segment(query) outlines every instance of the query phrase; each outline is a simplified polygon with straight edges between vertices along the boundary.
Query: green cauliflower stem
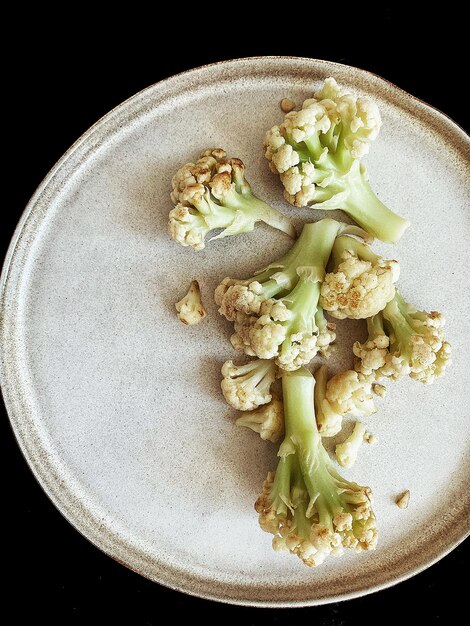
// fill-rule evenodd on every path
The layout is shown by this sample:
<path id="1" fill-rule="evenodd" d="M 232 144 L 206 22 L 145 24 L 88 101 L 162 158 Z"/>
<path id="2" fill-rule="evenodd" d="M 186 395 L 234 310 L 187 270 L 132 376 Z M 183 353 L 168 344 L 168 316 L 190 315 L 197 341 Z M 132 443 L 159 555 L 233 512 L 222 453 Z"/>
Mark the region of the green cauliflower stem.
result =
<path id="1" fill-rule="evenodd" d="M 394 243 L 399 240 L 409 223 L 386 207 L 377 197 L 370 186 L 365 166 L 359 161 L 369 150 L 369 145 L 378 135 L 381 124 L 380 112 L 374 102 L 365 97 L 355 97 L 341 89 L 333 78 L 327 78 L 321 89 L 311 98 L 304 102 L 301 110 L 287 113 L 283 123 L 270 129 L 265 136 L 265 156 L 269 161 L 271 170 L 279 174 L 285 189 L 284 195 L 288 202 L 297 207 L 310 206 L 321 209 L 342 209 L 363 228 L 382 241 Z"/>
<path id="2" fill-rule="evenodd" d="M 321 290 L 321 306 L 334 317 L 338 318 L 363 319 L 371 317 L 381 311 L 385 306 L 395 295 L 395 283 L 399 276 L 399 264 L 393 260 L 385 260 L 373 253 L 369 246 L 351 237 L 343 236 L 337 238 L 333 247 L 332 254 L 334 269 L 326 275 Z"/>
<path id="3" fill-rule="evenodd" d="M 364 344 L 356 342 L 352 348 L 356 356 L 356 370 L 365 374 L 372 373 L 376 380 L 387 378 L 397 380 L 408 375 L 414 379 L 427 384 L 444 375 L 445 369 L 451 362 L 451 347 L 444 337 L 443 327 L 445 322 L 443 315 L 435 311 L 429 312 L 419 311 L 405 301 L 397 290 L 394 298 L 387 304 L 383 311 L 368 322 L 369 338 Z"/>
<path id="4" fill-rule="evenodd" d="M 327 354 L 329 345 L 335 340 L 334 325 L 327 323 L 319 303 L 321 284 L 335 239 L 341 232 L 363 232 L 354 227 L 350 227 L 331 219 L 325 219 L 313 224 L 306 224 L 298 240 L 287 254 L 248 280 L 226 279 L 216 288 L 215 297 L 220 313 L 234 323 L 235 332 L 231 340 L 234 348 L 263 359 L 275 359 L 277 365 L 286 370 L 294 370 L 309 362 L 317 353 Z"/>
<path id="5" fill-rule="evenodd" d="M 345 479 L 338 473 L 324 448 L 316 425 L 313 401 L 314 389 L 314 379 L 308 370 L 302 368 L 294 372 L 285 373 L 282 377 L 285 421 L 285 436 L 278 453 L 279 461 L 276 473 L 269 473 L 263 487 L 263 492 L 256 502 L 255 508 L 259 515 L 259 522 L 262 529 L 274 535 L 273 547 L 276 551 L 287 550 L 296 555 L 308 566 L 318 566 L 330 554 L 338 557 L 346 547 L 357 552 L 374 549 L 377 541 L 377 531 L 375 518 L 371 505 L 371 491 Z"/>
<path id="6" fill-rule="evenodd" d="M 214 229 L 224 229 L 221 233 L 211 239 L 217 239 L 246 232 L 253 231 L 256 222 L 262 221 L 286 233 L 293 238 L 297 237 L 295 228 L 286 217 L 253 194 L 250 186 L 245 177 L 245 167 L 242 161 L 236 158 L 228 159 L 224 149 L 205 150 L 196 162 L 184 165 L 173 177 L 171 199 L 176 205 L 169 215 L 169 228 L 170 236 L 184 246 L 190 246 L 197 250 L 205 248 L 205 236 Z"/>

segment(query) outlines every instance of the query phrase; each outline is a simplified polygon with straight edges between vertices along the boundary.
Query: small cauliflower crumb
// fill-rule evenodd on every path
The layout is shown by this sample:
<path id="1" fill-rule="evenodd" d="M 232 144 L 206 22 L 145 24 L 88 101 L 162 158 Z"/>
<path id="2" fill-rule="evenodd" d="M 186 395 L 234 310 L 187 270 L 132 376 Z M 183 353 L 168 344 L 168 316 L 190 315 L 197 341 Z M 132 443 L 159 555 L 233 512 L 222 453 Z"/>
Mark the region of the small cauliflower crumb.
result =
<path id="1" fill-rule="evenodd" d="M 280 105 L 281 110 L 285 113 L 289 113 L 290 112 L 295 108 L 295 104 L 292 100 L 288 98 L 285 98 L 281 100 Z"/>
<path id="2" fill-rule="evenodd" d="M 385 397 L 386 393 L 386 388 L 384 385 L 377 383 L 373 383 L 372 385 L 372 389 L 375 394 L 380 397 Z"/>
<path id="3" fill-rule="evenodd" d="M 198 323 L 206 316 L 206 312 L 202 304 L 200 288 L 197 280 L 192 280 L 188 293 L 184 296 L 185 297 L 174 305 L 178 313 L 178 317 L 182 323 L 189 325 L 193 325 Z"/>
<path id="4" fill-rule="evenodd" d="M 257 359 L 242 365 L 235 365 L 231 360 L 224 363 L 221 370 L 223 378 L 221 385 L 222 392 L 227 403 L 234 408 L 243 411 L 250 411 L 270 402 L 272 398 L 270 391 L 271 386 L 276 377 L 277 369 L 273 361 Z"/>
<path id="5" fill-rule="evenodd" d="M 377 441 L 377 437 L 373 434 L 369 432 L 366 432 L 364 435 L 364 440 L 369 444 L 373 444 Z"/>
<path id="6" fill-rule="evenodd" d="M 410 498 L 410 491 L 406 490 L 397 498 L 395 502 L 396 502 L 397 506 L 402 509 L 406 509 L 408 507 Z"/>

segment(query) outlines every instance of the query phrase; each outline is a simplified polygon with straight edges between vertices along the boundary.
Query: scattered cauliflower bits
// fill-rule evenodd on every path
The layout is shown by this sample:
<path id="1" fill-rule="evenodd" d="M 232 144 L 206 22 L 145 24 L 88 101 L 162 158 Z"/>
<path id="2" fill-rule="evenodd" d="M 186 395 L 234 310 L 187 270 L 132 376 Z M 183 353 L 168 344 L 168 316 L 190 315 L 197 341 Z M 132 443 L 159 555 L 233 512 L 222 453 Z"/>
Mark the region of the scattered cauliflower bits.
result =
<path id="1" fill-rule="evenodd" d="M 373 383 L 372 386 L 372 391 L 378 396 L 383 398 L 386 394 L 386 388 L 384 385 L 377 383 Z"/>
<path id="2" fill-rule="evenodd" d="M 178 313 L 178 317 L 180 321 L 187 325 L 193 325 L 198 323 L 206 316 L 206 312 L 202 304 L 200 288 L 198 281 L 194 280 L 191 283 L 188 293 L 184 296 L 185 297 L 174 305 Z"/>
<path id="3" fill-rule="evenodd" d="M 368 444 L 372 445 L 377 442 L 377 437 L 373 433 L 367 432 L 364 435 L 364 442 L 365 440 Z"/>
<path id="4" fill-rule="evenodd" d="M 389 260 L 385 261 L 376 255 L 364 244 L 351 237 L 338 237 L 333 248 L 333 258 L 335 262 L 335 270 L 326 275 L 321 290 L 321 306 L 334 317 L 338 318 L 363 319 L 371 317 L 380 312 L 395 295 L 395 283 L 399 276 L 399 267 L 397 262 Z"/>
<path id="5" fill-rule="evenodd" d="M 323 446 L 317 429 L 313 403 L 314 379 L 308 370 L 303 368 L 282 375 L 286 435 L 278 454 L 280 458 L 276 472 L 270 472 L 263 485 L 263 490 L 255 505 L 261 528 L 274 536 L 272 544 L 276 551 L 287 550 L 296 555 L 308 566 L 313 567 L 321 564 L 328 555 L 339 556 L 345 547 L 357 552 L 374 549 L 377 541 L 376 521 L 371 505 L 371 493 L 370 489 L 345 480 L 336 470 Z"/>
<path id="6" fill-rule="evenodd" d="M 427 384 L 432 383 L 434 379 L 443 376 L 446 368 L 451 362 L 451 346 L 444 338 L 443 328 L 445 321 L 441 313 L 434 312 L 428 313 L 419 311 L 404 301 L 398 291 L 381 313 L 375 316 L 368 323 L 369 339 L 363 344 L 356 342 L 352 348 L 357 357 L 355 369 L 367 375 L 371 374 L 378 380 L 385 378 L 396 380 L 408 375 L 414 379 Z"/>
<path id="7" fill-rule="evenodd" d="M 292 111 L 287 113 L 282 124 L 271 128 L 265 135 L 265 155 L 272 171 L 279 174 L 285 189 L 284 196 L 289 203 L 298 207 L 314 205 L 322 209 L 344 209 L 358 224 L 383 241 L 393 242 L 398 241 L 409 223 L 391 211 L 376 197 L 369 184 L 365 167 L 359 160 L 369 152 L 370 143 L 376 139 L 381 126 L 381 118 L 378 108 L 369 98 L 363 97 L 358 98 L 340 88 L 333 78 L 327 78 L 322 87 L 312 98 L 305 100 L 300 111 Z"/>
<path id="8" fill-rule="evenodd" d="M 205 248 L 205 236 L 214 229 L 224 229 L 215 239 L 251 231 L 257 221 L 263 221 L 295 238 L 295 228 L 285 216 L 255 196 L 245 178 L 245 167 L 242 161 L 236 158 L 228 159 L 225 151 L 219 148 L 204 151 L 195 163 L 189 163 L 180 168 L 173 178 L 171 198 L 176 205 L 169 215 L 169 228 L 170 236 L 184 246 L 190 246 L 197 250 Z"/>

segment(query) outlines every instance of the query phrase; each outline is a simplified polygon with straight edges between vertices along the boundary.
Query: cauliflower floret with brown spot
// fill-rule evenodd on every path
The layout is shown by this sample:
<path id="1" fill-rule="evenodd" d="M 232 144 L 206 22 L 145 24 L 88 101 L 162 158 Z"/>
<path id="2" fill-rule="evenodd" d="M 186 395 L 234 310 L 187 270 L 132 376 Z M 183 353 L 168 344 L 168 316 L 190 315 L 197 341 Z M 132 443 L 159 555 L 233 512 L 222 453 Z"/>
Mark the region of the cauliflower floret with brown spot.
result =
<path id="1" fill-rule="evenodd" d="M 395 283 L 399 276 L 399 267 L 397 262 L 389 260 L 385 261 L 373 253 L 368 246 L 351 237 L 338 237 L 333 248 L 334 270 L 326 275 L 321 289 L 321 304 L 332 316 L 338 318 L 363 319 L 371 317 L 379 313 L 395 295 Z"/>
<path id="2" fill-rule="evenodd" d="M 242 161 L 234 158 L 228 159 L 224 150 L 218 148 L 211 150 L 205 150 L 195 163 L 188 163 L 178 170 L 172 180 L 173 190 L 170 195 L 171 199 L 177 206 L 169 213 L 169 235 L 184 246 L 190 246 L 197 250 L 203 249 L 205 244 L 205 236 L 214 229 L 224 229 L 214 239 L 251 231 L 258 221 L 263 221 L 295 238 L 296 234 L 295 229 L 288 219 L 278 211 L 255 196 L 245 178 L 245 167 Z"/>
<path id="3" fill-rule="evenodd" d="M 348 370 L 333 377 L 328 381 L 327 367 L 323 365 L 314 372 L 316 381 L 314 399 L 318 429 L 322 437 L 330 437 L 336 435 L 342 428 L 343 417 L 348 414 L 363 417 L 368 416 L 376 412 L 372 391 L 373 376 L 366 377 L 352 370 Z"/>
<path id="4" fill-rule="evenodd" d="M 244 365 L 235 365 L 231 360 L 224 363 L 222 370 L 223 379 L 221 383 L 222 392 L 228 404 L 236 409 L 244 411 L 249 411 L 257 408 L 261 405 L 270 402 L 272 398 L 270 391 L 271 386 L 275 379 L 277 370 L 275 364 L 271 361 L 257 359 Z"/>
<path id="5" fill-rule="evenodd" d="M 350 227 L 328 219 L 311 224 L 306 224 L 300 237 L 288 253 L 248 280 L 225 279 L 216 289 L 215 297 L 221 314 L 234 323 L 235 333 L 230 340 L 235 348 L 263 359 L 274 359 L 278 366 L 286 370 L 294 370 L 309 362 L 317 353 L 327 356 L 336 337 L 334 324 L 326 321 L 322 307 L 319 305 L 321 284 L 334 241 L 340 232 L 349 231 Z"/>
<path id="6" fill-rule="evenodd" d="M 378 381 L 383 377 L 398 380 L 407 375 L 416 380 L 428 384 L 444 374 L 446 368 L 451 362 L 451 345 L 445 340 L 443 331 L 444 319 L 441 314 L 434 312 L 428 313 L 419 311 L 404 301 L 398 291 L 381 313 L 368 322 L 369 336 L 368 341 L 363 344 L 355 344 L 354 351 L 357 357 L 356 369 L 366 374 L 372 373 Z M 377 349 L 377 345 L 381 340 L 385 346 L 388 341 L 388 347 Z"/>
<path id="7" fill-rule="evenodd" d="M 375 195 L 370 186 L 365 166 L 360 160 L 369 150 L 370 144 L 377 138 L 381 125 L 380 113 L 375 103 L 366 97 L 356 97 L 339 87 L 332 77 L 326 79 L 322 87 L 316 91 L 314 97 L 305 100 L 300 110 L 287 112 L 282 123 L 271 128 L 265 135 L 265 155 L 273 172 L 278 173 L 284 186 L 286 200 L 295 206 L 311 206 L 327 210 L 341 208 L 361 226 L 374 236 L 386 242 L 397 242 L 410 223 L 386 207 Z"/>
<path id="8" fill-rule="evenodd" d="M 371 415 L 376 412 L 371 385 L 373 381 L 373 377 L 367 377 L 353 370 L 347 370 L 329 379 L 326 390 L 326 399 L 334 411 L 343 415 L 349 414 L 358 417 L 363 417 Z"/>
<path id="9" fill-rule="evenodd" d="M 192 281 L 188 292 L 183 299 L 176 303 L 175 307 L 178 313 L 178 317 L 180 321 L 187 325 L 194 325 L 199 323 L 207 314 L 202 304 L 200 288 L 197 280 Z"/>

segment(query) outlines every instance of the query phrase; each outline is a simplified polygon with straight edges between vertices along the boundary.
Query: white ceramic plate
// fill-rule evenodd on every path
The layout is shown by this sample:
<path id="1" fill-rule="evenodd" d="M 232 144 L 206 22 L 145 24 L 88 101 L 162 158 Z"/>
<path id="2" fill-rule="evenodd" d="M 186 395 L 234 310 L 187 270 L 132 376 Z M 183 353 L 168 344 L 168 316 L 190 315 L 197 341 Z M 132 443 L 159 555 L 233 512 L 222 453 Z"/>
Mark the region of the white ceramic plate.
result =
<path id="1" fill-rule="evenodd" d="M 469 528 L 468 453 L 468 357 L 470 309 L 464 269 L 469 259 L 469 143 L 467 135 L 447 117 L 372 74 L 342 65 L 306 59 L 262 58 L 222 63 L 178 75 L 141 92 L 108 114 L 73 146 L 42 183 L 25 211 L 10 247 L 2 279 L 2 380 L 4 397 L 17 439 L 36 477 L 63 515 L 99 548 L 144 576 L 184 592 L 229 602 L 269 606 L 291 606 L 323 603 L 365 594 L 403 580 L 439 559 L 463 539 Z M 228 340 L 231 326 L 218 315 L 211 294 L 225 275 L 247 276 L 291 245 L 284 235 L 261 225 L 254 233 L 210 243 L 202 253 L 183 248 L 168 238 L 166 228 L 171 176 L 179 166 L 209 146 L 222 146 L 245 161 L 254 192 L 301 221 L 320 219 L 322 213 L 306 209 L 295 211 L 283 202 L 279 181 L 268 169 L 261 145 L 266 129 L 283 118 L 278 103 L 285 96 L 299 103 L 329 74 L 355 92 L 372 96 L 380 107 L 385 125 L 367 160 L 372 183 L 381 198 L 413 223 L 397 247 L 377 246 L 402 262 L 402 292 L 419 307 L 445 311 L 455 359 L 449 374 L 429 388 L 409 379 L 393 386 L 369 425 L 380 443 L 363 449 L 357 464 L 347 475 L 373 488 L 381 541 L 375 553 L 334 558 L 312 571 L 293 556 L 273 553 L 270 536 L 260 531 L 253 505 L 268 470 L 275 468 L 275 447 L 260 440 L 253 432 L 236 428 L 219 391 L 220 363 L 234 356 Z M 182 327 L 173 308 L 194 277 L 199 279 L 209 314 L 200 326 Z M 332 362 L 332 372 L 350 364 L 352 338 L 364 338 L 363 323 L 339 323 L 339 350 Z M 412 491 L 409 509 L 399 510 L 393 500 L 405 487 Z"/>

